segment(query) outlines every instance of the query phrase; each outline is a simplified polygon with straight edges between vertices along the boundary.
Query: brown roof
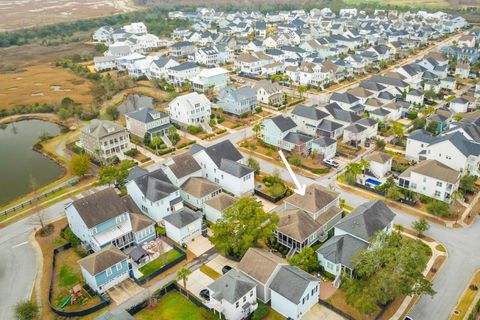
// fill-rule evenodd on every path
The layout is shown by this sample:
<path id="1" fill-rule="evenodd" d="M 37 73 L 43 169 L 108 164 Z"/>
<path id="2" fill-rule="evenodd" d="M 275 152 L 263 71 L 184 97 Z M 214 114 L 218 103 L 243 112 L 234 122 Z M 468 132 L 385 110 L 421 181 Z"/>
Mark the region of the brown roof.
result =
<path id="1" fill-rule="evenodd" d="M 237 61 L 246 62 L 254 62 L 259 61 L 259 59 L 252 55 L 247 53 L 240 53 L 236 58 Z"/>
<path id="2" fill-rule="evenodd" d="M 79 260 L 78 261 L 79 264 L 92 275 L 96 275 L 122 261 L 129 257 L 121 251 L 116 247 L 114 245 L 110 245 L 86 257 Z"/>
<path id="3" fill-rule="evenodd" d="M 77 200 L 72 203 L 73 205 L 88 228 L 92 228 L 119 215 L 128 211 L 127 207 L 117 194 L 113 188 L 108 188 Z"/>
<path id="4" fill-rule="evenodd" d="M 463 34 L 459 39 L 458 41 L 470 41 L 474 39 L 474 36 L 472 35 Z"/>
<path id="5" fill-rule="evenodd" d="M 229 207 L 234 204 L 237 200 L 237 199 L 225 193 L 220 193 L 220 194 L 206 201 L 205 200 L 205 204 L 221 212 L 222 212 Z"/>
<path id="6" fill-rule="evenodd" d="M 369 97 L 373 95 L 373 93 L 369 91 L 364 88 L 360 87 L 356 87 L 346 91 L 350 94 L 355 95 L 353 96 L 364 98 Z"/>
<path id="7" fill-rule="evenodd" d="M 391 102 L 383 106 L 383 108 L 395 110 L 398 110 L 402 108 L 403 107 L 399 104 L 395 102 Z"/>
<path id="8" fill-rule="evenodd" d="M 311 217 L 311 215 L 302 210 L 298 209 L 288 209 L 278 213 L 279 219 L 276 230 L 300 242 L 302 242 L 320 229 L 323 226 L 320 224 Z"/>
<path id="9" fill-rule="evenodd" d="M 332 62 L 328 60 L 322 62 L 322 66 L 321 71 L 324 72 L 331 72 L 335 73 L 338 68 L 338 66 Z"/>
<path id="10" fill-rule="evenodd" d="M 428 58 L 432 58 L 438 61 L 448 61 L 448 58 L 443 54 L 439 52 L 435 51 L 431 51 L 425 56 Z"/>
<path id="11" fill-rule="evenodd" d="M 379 100 L 380 99 L 374 98 L 370 98 L 366 100 L 365 104 L 370 106 L 379 107 L 383 106 L 384 103 Z"/>
<path id="12" fill-rule="evenodd" d="M 412 172 L 416 173 L 451 183 L 457 183 L 461 173 L 440 162 L 436 160 L 426 160 L 421 162 L 415 166 L 411 167 L 402 173 L 400 177 L 406 178 L 410 177 Z"/>
<path id="13" fill-rule="evenodd" d="M 380 163 L 385 163 L 391 159 L 393 158 L 389 155 L 385 153 L 377 151 L 374 152 L 365 156 L 365 160 L 370 161 L 372 161 Z"/>
<path id="14" fill-rule="evenodd" d="M 170 169 L 177 178 L 182 178 L 188 175 L 197 171 L 201 170 L 201 167 L 190 153 L 187 152 L 176 156 L 170 159 L 175 163 L 168 165 Z"/>
<path id="15" fill-rule="evenodd" d="M 384 73 L 385 78 L 386 77 L 387 77 L 403 80 L 407 78 L 401 74 L 397 72 L 391 71 Z"/>
<path id="16" fill-rule="evenodd" d="M 128 210 L 130 217 L 133 233 L 144 229 L 156 223 L 151 219 L 142 213 L 141 211 L 133 200 L 130 195 L 125 195 L 121 200 L 126 206 Z"/>
<path id="17" fill-rule="evenodd" d="M 204 178 L 200 177 L 191 177 L 181 186 L 181 190 L 197 198 L 201 198 L 210 194 L 215 191 L 216 191 L 222 188 L 219 185 Z"/>
<path id="18" fill-rule="evenodd" d="M 318 184 L 315 183 L 307 186 L 304 197 L 296 193 L 288 198 L 287 197 L 286 202 L 296 207 L 304 210 L 311 213 L 315 213 L 322 209 L 339 197 L 339 193 L 330 190 Z"/>
<path id="19" fill-rule="evenodd" d="M 282 265 L 286 264 L 286 261 L 272 253 L 256 248 L 249 248 L 245 255 L 237 266 L 238 269 L 252 278 L 264 284 L 269 280 L 278 265 Z"/>

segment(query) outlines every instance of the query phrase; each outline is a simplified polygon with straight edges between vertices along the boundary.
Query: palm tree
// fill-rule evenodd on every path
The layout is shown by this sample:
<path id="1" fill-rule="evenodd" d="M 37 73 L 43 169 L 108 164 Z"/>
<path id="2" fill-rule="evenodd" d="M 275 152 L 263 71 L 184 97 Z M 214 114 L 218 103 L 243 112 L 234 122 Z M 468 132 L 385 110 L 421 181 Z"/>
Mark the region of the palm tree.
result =
<path id="1" fill-rule="evenodd" d="M 303 94 L 307 91 L 307 87 L 303 85 L 301 85 L 297 87 L 297 90 L 301 98 L 302 96 L 303 98 Z"/>
<path id="2" fill-rule="evenodd" d="M 156 151 L 158 152 L 158 147 L 161 143 L 162 142 L 159 136 L 157 135 L 153 137 L 151 141 L 151 145 L 154 146 Z"/>
<path id="3" fill-rule="evenodd" d="M 455 201 L 456 202 L 460 200 L 465 198 L 464 197 L 463 193 L 459 190 L 455 190 L 450 196 L 450 197 L 453 201 L 451 209 L 455 209 L 454 208 Z M 458 220 L 459 211 L 457 208 L 455 211 L 455 215 L 458 222 Z"/>
<path id="4" fill-rule="evenodd" d="M 187 283 L 188 277 L 191 273 L 191 271 L 189 268 L 185 267 L 176 272 L 177 280 L 177 281 L 181 281 L 180 280 L 183 282 L 183 286 L 185 289 L 187 296 L 187 298 L 189 294 L 187 288 Z"/>
<path id="5" fill-rule="evenodd" d="M 401 139 L 403 136 L 404 132 L 403 128 L 401 124 L 394 122 L 396 123 L 393 123 L 390 129 L 390 132 L 394 135 L 397 140 Z"/>
<path id="6" fill-rule="evenodd" d="M 258 137 L 258 136 L 261 130 L 261 127 L 260 123 L 258 123 L 252 127 L 252 131 L 255 133 L 256 137 L 257 139 Z"/>
<path id="7" fill-rule="evenodd" d="M 370 169 L 370 162 L 362 158 L 359 162 L 360 167 L 361 166 L 363 173 L 364 175 L 366 171 L 369 167 Z"/>

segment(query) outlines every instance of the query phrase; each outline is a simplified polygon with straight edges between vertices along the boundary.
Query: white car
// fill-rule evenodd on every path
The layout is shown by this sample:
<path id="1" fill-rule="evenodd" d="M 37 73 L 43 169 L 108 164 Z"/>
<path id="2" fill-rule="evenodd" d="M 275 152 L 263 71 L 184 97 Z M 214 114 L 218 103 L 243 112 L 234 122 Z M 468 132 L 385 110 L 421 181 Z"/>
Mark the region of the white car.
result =
<path id="1" fill-rule="evenodd" d="M 334 168 L 338 168 L 339 165 L 338 162 L 334 161 L 330 159 L 326 159 L 322 161 L 329 166 Z"/>

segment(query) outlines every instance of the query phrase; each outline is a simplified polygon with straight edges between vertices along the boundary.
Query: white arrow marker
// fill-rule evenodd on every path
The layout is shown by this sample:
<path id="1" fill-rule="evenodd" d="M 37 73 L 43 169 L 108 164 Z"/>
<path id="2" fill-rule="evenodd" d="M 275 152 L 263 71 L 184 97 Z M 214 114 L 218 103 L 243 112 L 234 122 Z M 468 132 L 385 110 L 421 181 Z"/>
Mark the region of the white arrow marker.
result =
<path id="1" fill-rule="evenodd" d="M 304 196 L 306 187 L 305 185 L 300 185 L 299 181 L 298 181 L 296 176 L 290 166 L 281 149 L 278 152 L 287 169 L 293 180 L 296 186 L 296 189 L 294 189 L 294 192 L 302 196 Z"/>

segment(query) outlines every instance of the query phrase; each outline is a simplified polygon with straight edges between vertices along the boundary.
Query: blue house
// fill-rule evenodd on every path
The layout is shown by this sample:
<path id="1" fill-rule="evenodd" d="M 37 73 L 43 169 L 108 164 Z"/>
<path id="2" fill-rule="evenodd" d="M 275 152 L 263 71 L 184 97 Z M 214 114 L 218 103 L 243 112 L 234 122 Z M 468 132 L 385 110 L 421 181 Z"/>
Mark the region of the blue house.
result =
<path id="1" fill-rule="evenodd" d="M 306 154 L 310 152 L 313 138 L 310 136 L 297 132 L 297 124 L 289 117 L 285 117 L 280 115 L 270 119 L 264 120 L 261 127 L 261 134 L 264 142 L 290 152 L 295 151 L 299 153 Z"/>
<path id="2" fill-rule="evenodd" d="M 125 280 L 129 277 L 129 257 L 117 248 L 116 246 L 110 245 L 78 261 L 85 282 L 95 291 L 100 294 Z"/>
<path id="3" fill-rule="evenodd" d="M 218 99 L 219 99 L 218 104 L 223 110 L 223 111 L 231 114 L 240 115 L 244 113 L 248 113 L 252 112 L 255 108 L 257 104 L 257 99 L 256 92 L 252 88 L 248 87 L 244 87 L 238 89 L 232 86 L 227 86 L 220 91 Z"/>
<path id="4" fill-rule="evenodd" d="M 129 196 L 123 199 L 119 197 L 113 188 L 108 188 L 70 203 L 65 208 L 70 229 L 82 242 L 86 247 L 94 251 L 98 251 L 112 244 L 121 249 L 148 241 L 153 240 L 156 236 L 154 225 L 154 221 L 140 213 L 140 210 Z"/>

